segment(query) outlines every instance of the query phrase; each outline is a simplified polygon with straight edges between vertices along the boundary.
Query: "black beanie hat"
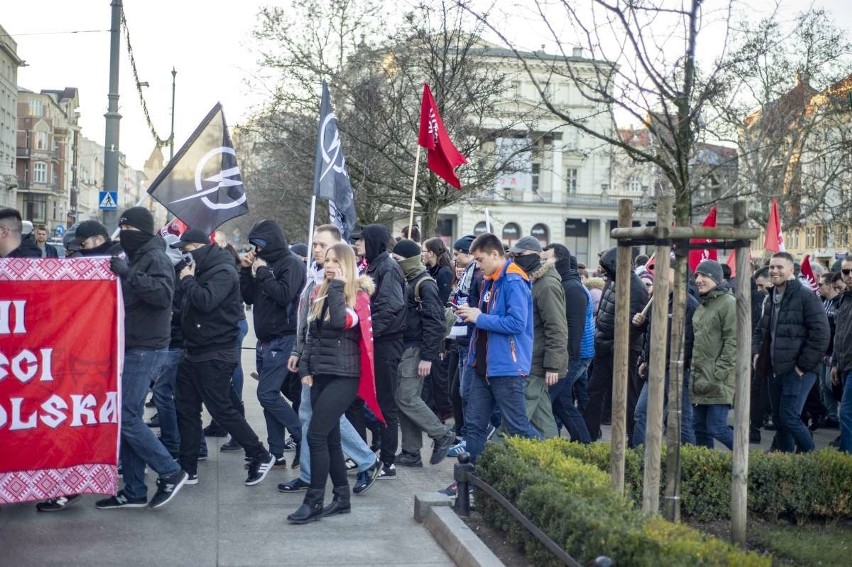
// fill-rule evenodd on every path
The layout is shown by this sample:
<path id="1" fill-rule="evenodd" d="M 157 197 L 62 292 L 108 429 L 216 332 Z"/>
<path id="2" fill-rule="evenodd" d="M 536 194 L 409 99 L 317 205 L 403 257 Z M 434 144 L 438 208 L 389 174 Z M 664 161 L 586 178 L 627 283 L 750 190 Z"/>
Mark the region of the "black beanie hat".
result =
<path id="1" fill-rule="evenodd" d="M 702 260 L 695 270 L 695 273 L 699 273 L 713 280 L 717 285 L 721 284 L 725 281 L 723 275 L 722 267 L 717 261 L 709 260 Z"/>
<path id="2" fill-rule="evenodd" d="M 470 247 L 475 237 L 474 235 L 465 235 L 460 238 L 454 243 L 453 248 L 454 250 L 458 250 L 469 255 L 470 251 Z"/>
<path id="3" fill-rule="evenodd" d="M 419 244 L 412 240 L 406 239 L 398 241 L 391 252 L 405 258 L 410 258 L 422 254 L 422 250 Z"/>
<path id="4" fill-rule="evenodd" d="M 154 228 L 154 220 L 150 211 L 143 207 L 132 207 L 121 214 L 118 224 L 122 224 L 132 226 L 145 233 L 153 235 L 155 231 Z"/>

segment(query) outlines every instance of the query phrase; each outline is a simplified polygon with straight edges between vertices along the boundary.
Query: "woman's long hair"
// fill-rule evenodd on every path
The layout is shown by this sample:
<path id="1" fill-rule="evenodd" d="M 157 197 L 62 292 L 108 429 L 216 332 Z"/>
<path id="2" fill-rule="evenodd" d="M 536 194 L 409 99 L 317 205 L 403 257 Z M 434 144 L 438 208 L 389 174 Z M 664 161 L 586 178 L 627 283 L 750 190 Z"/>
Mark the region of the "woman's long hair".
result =
<path id="1" fill-rule="evenodd" d="M 454 271 L 453 265 L 449 250 L 447 248 L 443 240 L 439 237 L 434 237 L 424 241 L 424 247 L 435 255 L 436 259 L 436 266 L 439 267 L 443 266 L 448 268 L 452 271 Z"/>
<path id="2" fill-rule="evenodd" d="M 360 288 L 360 283 L 356 263 L 356 257 L 352 249 L 348 244 L 343 243 L 339 243 L 330 247 L 326 253 L 333 252 L 345 276 L 344 289 L 345 302 L 348 307 L 355 308 L 357 293 Z M 320 317 L 324 306 L 328 288 L 329 280 L 324 278 L 321 284 L 317 289 L 315 298 L 309 315 L 309 319 L 315 319 Z"/>

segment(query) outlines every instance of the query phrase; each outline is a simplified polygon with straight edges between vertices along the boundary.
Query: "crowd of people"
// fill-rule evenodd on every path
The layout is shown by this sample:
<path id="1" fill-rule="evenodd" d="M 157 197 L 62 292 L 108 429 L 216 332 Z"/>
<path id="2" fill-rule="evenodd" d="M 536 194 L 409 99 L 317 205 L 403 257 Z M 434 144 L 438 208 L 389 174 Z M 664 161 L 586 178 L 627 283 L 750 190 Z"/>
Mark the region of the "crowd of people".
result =
<path id="1" fill-rule="evenodd" d="M 198 462 L 208 454 L 205 436 L 231 436 L 219 449 L 246 453 L 246 486 L 261 484 L 272 468 L 287 469 L 285 451 L 293 451 L 290 469 L 300 469 L 297 478 L 278 485 L 279 492 L 303 494 L 302 503 L 287 518 L 298 525 L 351 511 L 350 493 L 363 494 L 379 479 L 396 479 L 399 467 L 423 467 L 424 432 L 431 440 L 430 466 L 466 452 L 474 464 L 492 436 L 511 435 L 539 439 L 566 434 L 573 441 L 586 444 L 600 439 L 611 412 L 617 267 L 615 247 L 600 253 L 600 277 L 591 276 L 566 247 L 526 236 L 507 246 L 493 233 L 461 236 L 450 249 L 440 237 L 421 242 L 417 227 L 407 227 L 397 239 L 385 225 L 363 226 L 345 243 L 336 225 L 316 226 L 310 247 L 289 244 L 280 225 L 271 219 L 257 222 L 248 236 L 251 249 L 239 255 L 219 230 L 211 237 L 196 229 L 161 237 L 148 210 L 136 206 L 121 213 L 117 242 L 98 221 L 81 222 L 67 242 L 68 256 L 106 256 L 121 282 L 125 316 L 124 365 L 122 377 L 120 462 L 125 486 L 115 495 L 95 503 L 100 509 L 165 505 L 186 485 L 199 483 Z M 760 442 L 761 429 L 774 429 L 773 451 L 806 452 L 814 449 L 812 429 L 839 428 L 837 447 L 852 453 L 852 254 L 845 257 L 833 273 L 814 265 L 821 279 L 818 294 L 800 280 L 794 257 L 779 251 L 753 276 L 753 356 L 750 442 Z M 736 306 L 731 275 L 715 260 L 703 260 L 689 277 L 684 334 L 681 442 L 713 447 L 715 440 L 731 450 L 734 441 L 727 414 L 735 404 Z M 631 271 L 627 433 L 631 447 L 645 443 L 651 316 L 655 277 L 639 255 Z M 241 351 L 250 308 L 256 343 L 257 399 L 266 421 L 266 445 L 245 419 Z M 11 208 L 0 210 L 0 258 L 39 258 L 51 256 L 33 235 L 25 235 L 21 215 Z M 78 497 L 66 495 L 37 504 L 40 511 L 62 511 Z M 157 413 L 155 425 L 142 419 L 149 388 Z M 148 500 L 145 466 L 158 474 L 156 493 Z M 202 406 L 206 407 L 214 422 L 202 430 Z M 328 478 L 332 486 L 332 502 L 324 504 Z M 452 484 L 442 491 L 453 496 L 458 488 Z M 358 474 L 350 488 L 349 471 Z"/>

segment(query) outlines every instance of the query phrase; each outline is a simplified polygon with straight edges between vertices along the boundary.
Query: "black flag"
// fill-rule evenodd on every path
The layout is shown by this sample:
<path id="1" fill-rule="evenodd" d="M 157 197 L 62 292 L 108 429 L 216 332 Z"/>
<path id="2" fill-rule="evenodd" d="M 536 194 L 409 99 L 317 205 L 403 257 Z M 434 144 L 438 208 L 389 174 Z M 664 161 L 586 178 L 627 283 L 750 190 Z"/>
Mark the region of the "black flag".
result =
<path id="1" fill-rule="evenodd" d="M 235 154 L 230 138 L 221 105 L 217 103 L 193 133 L 190 138 L 156 178 L 147 191 L 173 214 L 191 228 L 199 229 L 209 234 L 219 226 L 229 220 L 247 213 L 248 209 L 245 192 Z"/>
<path id="2" fill-rule="evenodd" d="M 355 224 L 355 214 L 354 200 L 338 130 L 337 121 L 331 106 L 327 84 L 323 80 L 318 133 L 315 158 L 314 191 L 315 196 L 329 200 L 331 222 L 340 229 L 344 241 L 348 241 Z"/>

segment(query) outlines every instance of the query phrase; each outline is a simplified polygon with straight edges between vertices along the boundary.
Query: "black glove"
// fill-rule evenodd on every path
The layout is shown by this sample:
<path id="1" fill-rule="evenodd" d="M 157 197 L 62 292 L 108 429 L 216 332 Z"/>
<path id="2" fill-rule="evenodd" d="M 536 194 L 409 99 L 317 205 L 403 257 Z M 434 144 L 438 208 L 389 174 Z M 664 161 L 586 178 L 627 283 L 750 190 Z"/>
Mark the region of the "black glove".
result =
<path id="1" fill-rule="evenodd" d="M 130 270 L 127 260 L 119 256 L 113 256 L 110 261 L 110 268 L 113 272 L 119 276 L 125 276 Z"/>

